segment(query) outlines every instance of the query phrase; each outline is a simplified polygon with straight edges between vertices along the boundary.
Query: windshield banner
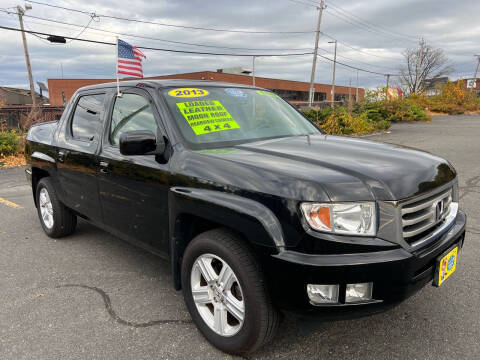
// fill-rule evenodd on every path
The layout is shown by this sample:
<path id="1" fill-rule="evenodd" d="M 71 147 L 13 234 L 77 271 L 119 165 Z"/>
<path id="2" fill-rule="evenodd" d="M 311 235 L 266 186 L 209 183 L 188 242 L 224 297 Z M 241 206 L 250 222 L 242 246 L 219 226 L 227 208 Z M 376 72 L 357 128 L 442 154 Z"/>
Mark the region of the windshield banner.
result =
<path id="1" fill-rule="evenodd" d="M 176 104 L 185 119 L 186 119 L 190 126 L 197 136 L 203 134 L 225 130 L 236 129 L 241 128 L 236 121 L 218 100 L 200 100 L 198 101 L 191 101 L 178 103 Z"/>

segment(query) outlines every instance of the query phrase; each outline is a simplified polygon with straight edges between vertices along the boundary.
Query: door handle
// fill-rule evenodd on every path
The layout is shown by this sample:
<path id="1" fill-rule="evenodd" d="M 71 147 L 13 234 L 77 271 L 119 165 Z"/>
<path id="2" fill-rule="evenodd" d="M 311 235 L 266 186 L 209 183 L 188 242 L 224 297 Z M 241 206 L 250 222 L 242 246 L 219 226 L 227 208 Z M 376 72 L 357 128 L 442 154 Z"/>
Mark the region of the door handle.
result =
<path id="1" fill-rule="evenodd" d="M 64 161 L 65 155 L 65 151 L 60 150 L 58 153 L 58 161 L 63 163 Z"/>
<path id="2" fill-rule="evenodd" d="M 105 161 L 100 161 L 100 172 L 105 174 L 109 172 L 108 169 L 109 167 L 109 163 Z"/>

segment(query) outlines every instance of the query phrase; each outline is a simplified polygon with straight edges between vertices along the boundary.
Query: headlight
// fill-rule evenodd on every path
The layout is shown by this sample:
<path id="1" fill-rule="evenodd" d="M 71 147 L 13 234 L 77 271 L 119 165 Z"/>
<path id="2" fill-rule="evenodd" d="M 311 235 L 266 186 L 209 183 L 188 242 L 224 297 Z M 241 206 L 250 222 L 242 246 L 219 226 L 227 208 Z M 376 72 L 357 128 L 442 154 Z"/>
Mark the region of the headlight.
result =
<path id="1" fill-rule="evenodd" d="M 374 202 L 352 202 L 350 203 L 302 203 L 301 208 L 303 215 L 310 226 L 315 230 L 339 234 L 357 235 L 364 236 L 374 236 L 376 233 L 376 207 Z"/>

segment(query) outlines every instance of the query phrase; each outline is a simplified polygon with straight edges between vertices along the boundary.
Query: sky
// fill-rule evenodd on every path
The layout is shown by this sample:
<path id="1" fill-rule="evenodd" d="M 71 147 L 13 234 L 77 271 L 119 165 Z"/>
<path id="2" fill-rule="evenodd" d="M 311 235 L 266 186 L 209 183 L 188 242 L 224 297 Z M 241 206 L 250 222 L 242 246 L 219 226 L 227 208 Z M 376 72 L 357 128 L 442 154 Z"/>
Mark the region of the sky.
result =
<path id="1" fill-rule="evenodd" d="M 317 0 L 244 0 L 240 1 L 160 0 L 120 0 L 86 1 L 74 0 L 54 1 L 44 0 L 40 2 L 88 12 L 80 13 L 51 7 L 31 2 L 32 9 L 27 11 L 24 20 L 26 29 L 66 36 L 109 42 L 115 42 L 115 33 L 123 33 L 120 38 L 134 45 L 167 49 L 245 54 L 276 54 L 313 52 L 319 8 L 312 5 Z M 333 59 L 334 39 L 338 40 L 336 85 L 357 84 L 357 70 L 343 66 L 339 62 L 374 72 L 397 74 L 403 63 L 402 53 L 405 49 L 418 47 L 418 38 L 423 37 L 431 47 L 443 49 L 453 69 L 449 78 L 472 77 L 475 69 L 480 25 L 478 18 L 480 4 L 478 0 L 447 1 L 443 0 L 406 0 L 396 1 L 374 0 L 326 0 L 326 8 L 323 12 L 318 54 Z M 53 44 L 27 33 L 27 39 L 34 80 L 44 82 L 49 78 L 62 78 L 74 78 L 114 78 L 116 55 L 114 46 L 72 41 L 65 44 Z M 144 62 L 144 76 L 151 76 L 210 70 L 233 66 L 252 67 L 252 57 L 184 54 L 144 50 L 147 58 Z M 29 88 L 21 33 L 0 29 L 0 85 Z M 257 57 L 255 63 L 256 76 L 305 81 L 309 81 L 313 55 L 286 57 Z M 17 15 L 5 11 L 15 12 L 15 6 L 25 4 L 18 0 L 0 0 L 0 25 L 19 28 Z M 333 62 L 320 57 L 316 69 L 316 82 L 329 84 L 332 80 Z M 173 25 L 234 30 L 235 32 L 209 31 L 118 20 L 89 14 L 107 15 Z M 359 87 L 374 87 L 385 84 L 385 76 L 358 71 Z M 184 42 L 203 46 L 185 45 L 166 41 Z"/>

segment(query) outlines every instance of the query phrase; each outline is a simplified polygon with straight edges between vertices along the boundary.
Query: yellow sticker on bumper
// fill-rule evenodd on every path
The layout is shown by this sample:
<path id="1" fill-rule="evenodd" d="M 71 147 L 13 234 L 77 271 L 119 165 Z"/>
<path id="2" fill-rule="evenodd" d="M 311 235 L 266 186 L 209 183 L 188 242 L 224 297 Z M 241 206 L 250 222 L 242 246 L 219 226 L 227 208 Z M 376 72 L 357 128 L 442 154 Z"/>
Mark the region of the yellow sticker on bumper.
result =
<path id="1" fill-rule="evenodd" d="M 442 257 L 439 263 L 437 276 L 438 276 L 437 280 L 438 286 L 441 286 L 444 281 L 453 273 L 455 272 L 456 268 L 458 252 L 458 246 L 447 253 L 446 255 Z"/>
<path id="2" fill-rule="evenodd" d="M 190 97 L 201 97 L 206 96 L 210 93 L 207 90 L 198 88 L 178 88 L 168 92 L 169 95 L 173 97 L 183 97 L 181 98 Z"/>
<path id="3" fill-rule="evenodd" d="M 225 130 L 238 129 L 240 127 L 236 121 L 218 100 L 200 100 L 198 101 L 192 101 L 177 103 L 177 106 L 182 114 L 189 124 L 196 135 L 198 135 Z"/>

